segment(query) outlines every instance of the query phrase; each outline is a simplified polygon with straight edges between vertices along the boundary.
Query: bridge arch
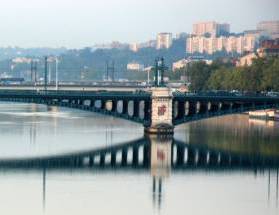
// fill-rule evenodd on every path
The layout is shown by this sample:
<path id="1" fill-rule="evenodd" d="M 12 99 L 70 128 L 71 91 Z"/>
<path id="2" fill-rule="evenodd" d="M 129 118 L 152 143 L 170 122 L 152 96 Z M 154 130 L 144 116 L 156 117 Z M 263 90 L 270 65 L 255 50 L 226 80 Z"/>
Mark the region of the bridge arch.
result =
<path id="1" fill-rule="evenodd" d="M 229 97 L 223 98 L 209 97 L 211 96 L 199 98 L 191 97 L 183 96 L 185 97 L 174 97 L 174 112 L 175 114 L 173 118 L 173 124 L 177 125 L 189 122 L 215 117 L 223 116 L 225 115 L 242 113 L 250 111 L 269 109 L 273 108 L 278 110 L 279 106 L 279 98 L 274 99 L 268 98 L 257 98 Z M 184 111 L 182 106 L 185 106 Z"/>
<path id="2" fill-rule="evenodd" d="M 28 91 L 20 90 L 6 90 L 4 91 L 0 91 L 0 100 L 5 101 L 16 102 L 33 103 L 73 108 L 90 111 L 106 115 L 110 115 L 116 117 L 144 124 L 148 124 L 150 120 L 150 116 L 151 112 L 148 110 L 150 101 L 150 93 L 146 92 L 137 93 L 131 92 L 99 92 L 61 91 L 57 91 L 37 92 L 32 90 Z"/>

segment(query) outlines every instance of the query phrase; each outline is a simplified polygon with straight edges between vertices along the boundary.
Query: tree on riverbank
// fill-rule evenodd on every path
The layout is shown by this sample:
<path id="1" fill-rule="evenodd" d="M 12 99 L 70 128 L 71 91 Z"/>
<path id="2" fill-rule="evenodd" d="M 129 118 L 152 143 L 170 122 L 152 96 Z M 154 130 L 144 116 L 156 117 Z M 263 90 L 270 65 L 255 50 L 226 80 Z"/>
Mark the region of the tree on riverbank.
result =
<path id="1" fill-rule="evenodd" d="M 193 64 L 187 68 L 187 74 L 191 81 L 190 89 L 194 91 L 207 90 L 230 90 L 253 91 L 255 92 L 260 91 L 279 91 L 279 57 L 274 57 L 272 58 L 261 58 L 255 59 L 252 65 L 243 67 L 233 67 L 229 65 L 214 62 L 212 65 L 206 65 L 205 63 L 199 62 Z"/>

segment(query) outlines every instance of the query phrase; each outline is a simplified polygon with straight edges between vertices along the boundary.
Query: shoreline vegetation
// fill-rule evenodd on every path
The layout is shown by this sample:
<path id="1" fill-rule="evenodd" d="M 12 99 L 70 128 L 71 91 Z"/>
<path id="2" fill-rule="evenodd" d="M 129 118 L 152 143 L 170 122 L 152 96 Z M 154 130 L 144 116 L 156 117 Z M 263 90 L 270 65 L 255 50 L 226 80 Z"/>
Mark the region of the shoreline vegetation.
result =
<path id="1" fill-rule="evenodd" d="M 177 77 L 178 76 L 185 74 L 187 75 L 191 83 L 190 88 L 191 91 L 219 90 L 233 91 L 234 90 L 252 92 L 258 92 L 279 91 L 279 57 L 268 57 L 266 58 L 259 58 L 254 60 L 251 66 L 237 67 L 234 66 L 230 63 L 223 63 L 219 61 L 215 61 L 210 65 L 208 65 L 204 62 L 195 62 L 186 68 L 185 67 L 175 72 Z"/>

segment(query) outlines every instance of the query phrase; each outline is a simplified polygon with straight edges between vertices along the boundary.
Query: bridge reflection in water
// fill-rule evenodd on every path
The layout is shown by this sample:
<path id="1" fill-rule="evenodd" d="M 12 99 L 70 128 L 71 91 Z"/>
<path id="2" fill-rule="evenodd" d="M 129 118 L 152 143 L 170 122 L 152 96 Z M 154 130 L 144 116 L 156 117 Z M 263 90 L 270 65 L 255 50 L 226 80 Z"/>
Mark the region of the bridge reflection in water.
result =
<path id="1" fill-rule="evenodd" d="M 0 168 L 49 168 L 53 169 L 60 168 L 91 168 L 106 169 L 110 168 L 117 169 L 149 169 L 153 172 L 154 168 L 159 170 L 162 168 L 175 170 L 198 169 L 238 169 L 271 168 L 279 166 L 279 157 L 253 153 L 253 154 L 244 152 L 240 153 L 222 149 L 211 148 L 207 145 L 197 144 L 187 144 L 181 141 L 173 139 L 173 135 L 156 136 L 151 135 L 146 137 L 125 143 L 91 150 L 65 154 L 28 158 L 8 159 L 0 160 Z"/>
<path id="2" fill-rule="evenodd" d="M 53 156 L 21 159 L 0 160 L 0 169 L 31 169 L 43 172 L 43 206 L 45 209 L 46 195 L 46 178 L 48 170 L 86 170 L 96 169 L 99 171 L 121 170 L 130 171 L 150 171 L 152 178 L 152 194 L 153 204 L 160 210 L 163 192 L 163 183 L 164 179 L 170 177 L 171 172 L 182 171 L 221 171 L 253 171 L 255 175 L 268 172 L 268 199 L 273 191 L 270 188 L 271 178 L 270 171 L 276 174 L 276 200 L 278 204 L 278 178 L 279 156 L 269 156 L 261 154 L 249 154 L 233 152 L 228 150 L 212 148 L 206 145 L 189 144 L 173 139 L 173 136 L 159 136 L 149 136 L 129 142 L 117 145 L 92 150 Z"/>

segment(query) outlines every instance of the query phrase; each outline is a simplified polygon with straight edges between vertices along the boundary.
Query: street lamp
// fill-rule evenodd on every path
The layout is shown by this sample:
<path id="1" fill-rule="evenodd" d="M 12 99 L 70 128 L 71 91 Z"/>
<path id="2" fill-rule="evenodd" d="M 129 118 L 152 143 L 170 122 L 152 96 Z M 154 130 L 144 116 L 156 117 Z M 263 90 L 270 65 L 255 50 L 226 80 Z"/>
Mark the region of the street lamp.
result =
<path id="1" fill-rule="evenodd" d="M 58 62 L 58 57 L 56 57 L 55 60 L 55 64 L 56 78 L 56 90 L 58 90 L 58 66 L 59 60 Z"/>

